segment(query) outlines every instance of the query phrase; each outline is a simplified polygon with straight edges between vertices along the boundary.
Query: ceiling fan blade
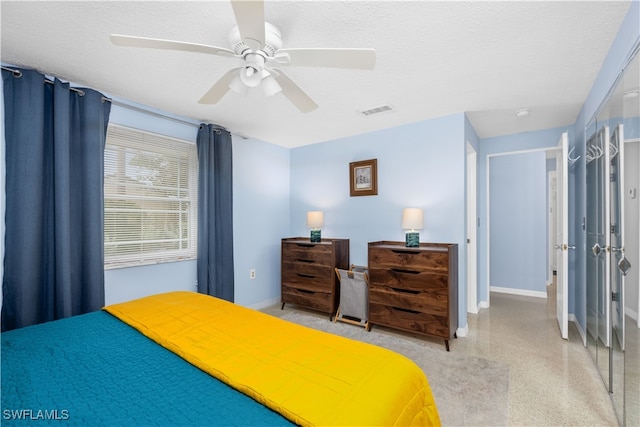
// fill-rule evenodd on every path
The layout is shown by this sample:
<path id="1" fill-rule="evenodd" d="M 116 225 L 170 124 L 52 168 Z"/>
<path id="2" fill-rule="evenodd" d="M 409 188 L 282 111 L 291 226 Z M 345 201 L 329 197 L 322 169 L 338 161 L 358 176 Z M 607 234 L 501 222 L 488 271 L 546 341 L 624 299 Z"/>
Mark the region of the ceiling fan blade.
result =
<path id="1" fill-rule="evenodd" d="M 230 70 L 221 77 L 198 102 L 200 104 L 215 104 L 230 90 L 229 83 L 236 77 L 238 70 L 243 67 L 235 67 Z"/>
<path id="2" fill-rule="evenodd" d="M 151 38 L 112 34 L 110 38 L 113 44 L 121 46 L 136 47 L 185 51 L 211 54 L 223 56 L 237 56 L 233 51 L 229 49 L 206 45 L 193 43 Z"/>
<path id="3" fill-rule="evenodd" d="M 289 57 L 289 62 L 285 65 L 296 66 L 306 66 L 370 70 L 374 68 L 376 60 L 376 54 L 374 49 L 328 48 L 294 48 L 292 49 L 281 49 L 277 51 L 276 58 L 281 54 L 287 54 Z"/>
<path id="4" fill-rule="evenodd" d="M 242 40 L 244 41 L 254 50 L 260 49 L 264 45 L 265 33 L 265 27 L 264 4 L 263 0 L 231 0 L 231 3 Z"/>
<path id="5" fill-rule="evenodd" d="M 277 72 L 273 74 L 276 80 L 282 89 L 282 94 L 290 100 L 301 112 L 306 113 L 310 112 L 318 108 L 318 106 L 305 92 L 280 70 L 276 70 Z"/>

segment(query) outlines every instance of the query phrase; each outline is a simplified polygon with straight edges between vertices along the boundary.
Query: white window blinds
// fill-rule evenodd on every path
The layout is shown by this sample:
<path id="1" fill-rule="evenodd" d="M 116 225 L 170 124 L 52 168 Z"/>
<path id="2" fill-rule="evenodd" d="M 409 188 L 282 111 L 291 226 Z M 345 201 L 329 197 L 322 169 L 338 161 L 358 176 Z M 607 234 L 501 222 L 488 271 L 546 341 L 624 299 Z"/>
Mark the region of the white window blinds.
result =
<path id="1" fill-rule="evenodd" d="M 108 127 L 105 151 L 104 181 L 105 205 L 104 218 L 105 240 L 105 269 L 147 264 L 151 264 L 196 258 L 197 238 L 197 153 L 195 143 L 112 124 Z"/>

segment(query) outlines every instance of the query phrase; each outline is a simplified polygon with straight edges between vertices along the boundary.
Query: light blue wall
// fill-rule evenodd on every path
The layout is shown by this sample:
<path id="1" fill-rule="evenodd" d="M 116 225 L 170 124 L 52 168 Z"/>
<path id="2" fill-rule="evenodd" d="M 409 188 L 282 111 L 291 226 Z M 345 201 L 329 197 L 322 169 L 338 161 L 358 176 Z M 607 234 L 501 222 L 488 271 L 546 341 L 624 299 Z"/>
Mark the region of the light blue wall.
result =
<path id="1" fill-rule="evenodd" d="M 489 284 L 487 280 L 487 262 L 488 258 L 487 245 L 488 236 L 487 231 L 487 200 L 487 159 L 492 155 L 529 150 L 542 149 L 556 146 L 563 132 L 569 131 L 570 146 L 573 140 L 573 127 L 566 127 L 481 139 L 478 146 L 477 166 L 478 186 L 477 192 L 478 202 L 477 206 L 480 225 L 478 231 L 478 299 L 481 304 L 489 301 Z M 542 192 L 546 192 L 546 176 L 537 184 Z M 541 270 L 541 274 L 546 274 L 546 261 Z M 491 261 L 500 263 L 500 259 Z M 571 313 L 571 298 L 569 304 Z M 492 284 L 498 287 L 502 285 Z M 544 237 L 547 232 L 545 228 Z M 569 288 L 571 293 L 571 283 Z"/>
<path id="2" fill-rule="evenodd" d="M 404 232 L 400 226 L 403 207 L 423 207 L 425 228 L 420 232 L 420 242 L 446 242 L 459 244 L 459 326 L 466 326 L 466 280 L 464 256 L 465 228 L 465 161 L 466 155 L 464 114 L 460 113 L 440 118 L 293 149 L 291 153 L 291 225 L 289 232 L 291 236 L 306 236 L 310 233 L 306 226 L 306 212 L 312 210 L 324 210 L 323 237 L 346 238 L 350 239 L 350 263 L 367 265 L 367 242 L 382 240 L 404 241 Z M 378 163 L 378 196 L 349 197 L 349 162 L 376 158 Z"/>
<path id="3" fill-rule="evenodd" d="M 144 266 L 105 270 L 105 304 L 112 304 L 162 292 L 177 290 L 196 290 L 196 260 L 184 261 Z M 111 110 L 110 123 L 117 124 L 194 142 L 196 141 L 198 122 L 193 120 L 193 124 L 187 124 L 120 106 L 114 103 Z M 122 99 L 115 98 L 113 100 L 167 116 L 166 113 Z"/>
<path id="4" fill-rule="evenodd" d="M 290 195 L 289 174 L 290 150 L 254 139 L 245 139 L 233 136 L 234 224 L 235 301 L 239 304 L 256 308 L 260 308 L 280 301 L 280 241 L 289 234 Z M 256 279 L 249 279 L 250 268 L 256 270 Z"/>
<path id="5" fill-rule="evenodd" d="M 234 244 L 235 302 L 241 305 L 258 308 L 280 301 L 280 239 L 289 232 L 289 150 L 272 144 L 233 135 L 233 156 L 234 204 L 233 209 L 234 231 Z M 197 274 L 197 264 L 194 260 L 110 270 L 105 271 L 105 297 L 107 304 L 124 301 L 156 293 L 177 290 L 196 290 Z M 198 121 L 190 125 L 113 104 L 109 122 L 196 142 Z M 167 116 L 167 113 L 121 100 L 119 101 Z M 249 269 L 256 269 L 256 279 L 249 280 Z"/>
<path id="6" fill-rule="evenodd" d="M 574 216 L 577 220 L 570 232 L 569 239 L 574 241 L 577 248 L 575 258 L 575 268 L 572 281 L 572 271 L 570 270 L 570 284 L 574 284 L 574 298 L 570 299 L 570 303 L 575 302 L 575 317 L 583 331 L 586 330 L 586 263 L 584 254 L 586 250 L 586 236 L 582 226 L 582 219 L 586 214 L 586 172 L 584 160 L 585 156 L 586 141 L 585 128 L 597 113 L 600 107 L 606 100 L 607 95 L 621 72 L 633 49 L 640 40 L 640 4 L 639 0 L 633 0 L 626 16 L 595 80 L 591 90 L 577 118 L 575 125 L 576 137 L 576 155 L 580 155 L 582 160 L 576 163 L 573 174 L 570 174 L 569 184 L 574 190 L 574 198 L 570 200 L 570 215 Z"/>
<path id="7" fill-rule="evenodd" d="M 545 292 L 547 283 L 547 217 L 546 156 L 544 151 L 530 153 L 491 157 L 490 162 L 490 239 L 491 251 L 490 286 L 538 292 Z"/>

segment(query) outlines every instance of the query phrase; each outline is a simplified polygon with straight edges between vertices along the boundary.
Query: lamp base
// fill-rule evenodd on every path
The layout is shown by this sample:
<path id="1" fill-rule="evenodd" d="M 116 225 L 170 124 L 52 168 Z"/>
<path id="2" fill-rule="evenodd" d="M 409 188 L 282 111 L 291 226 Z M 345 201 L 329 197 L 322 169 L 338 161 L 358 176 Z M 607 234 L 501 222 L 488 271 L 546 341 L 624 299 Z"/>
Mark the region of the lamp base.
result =
<path id="1" fill-rule="evenodd" d="M 406 247 L 419 247 L 419 233 L 417 232 L 407 232 L 406 235 Z"/>
<path id="2" fill-rule="evenodd" d="M 322 242 L 321 241 L 321 230 L 311 230 L 310 235 L 310 241 L 314 243 Z"/>

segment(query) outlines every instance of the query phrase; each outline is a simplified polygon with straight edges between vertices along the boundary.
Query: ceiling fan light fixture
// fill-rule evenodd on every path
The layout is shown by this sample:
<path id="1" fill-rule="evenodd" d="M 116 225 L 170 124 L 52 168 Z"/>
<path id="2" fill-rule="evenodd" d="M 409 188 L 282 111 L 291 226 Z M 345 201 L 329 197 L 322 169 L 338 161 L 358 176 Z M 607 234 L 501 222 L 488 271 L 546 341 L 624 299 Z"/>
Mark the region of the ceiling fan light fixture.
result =
<path id="1" fill-rule="evenodd" d="M 262 80 L 265 61 L 265 57 L 259 54 L 251 53 L 245 56 L 245 65 L 240 71 L 240 78 L 244 84 L 250 87 L 255 87 L 259 86 Z"/>
<path id="2" fill-rule="evenodd" d="M 241 79 L 240 75 L 236 75 L 236 76 L 231 82 L 229 85 L 229 88 L 239 95 L 243 97 L 247 95 L 249 88 Z M 244 70 L 240 70 L 241 72 Z"/>
<path id="3" fill-rule="evenodd" d="M 272 96 L 282 91 L 281 87 L 276 80 L 272 75 L 269 74 L 263 78 L 262 82 L 262 86 L 265 96 L 268 97 Z"/>

